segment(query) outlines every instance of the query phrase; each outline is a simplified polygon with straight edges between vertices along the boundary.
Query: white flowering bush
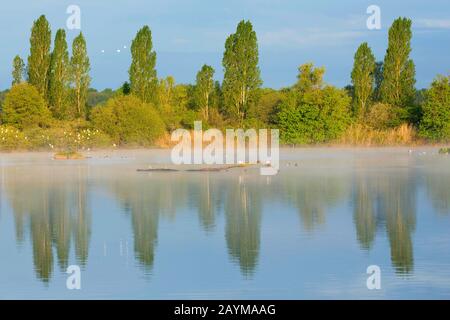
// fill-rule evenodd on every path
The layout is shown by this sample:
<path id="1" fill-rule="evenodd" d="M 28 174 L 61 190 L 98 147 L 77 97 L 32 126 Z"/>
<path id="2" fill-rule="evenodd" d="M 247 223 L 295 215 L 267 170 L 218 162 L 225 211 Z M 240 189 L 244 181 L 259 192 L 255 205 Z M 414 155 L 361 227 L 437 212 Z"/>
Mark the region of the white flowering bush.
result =
<path id="1" fill-rule="evenodd" d="M 18 129 L 11 126 L 0 126 L 0 150 L 3 151 L 22 150 L 30 148 L 30 142 L 27 136 L 22 132 Z"/>
<path id="2" fill-rule="evenodd" d="M 78 151 L 95 148 L 112 147 L 111 139 L 108 136 L 96 129 L 82 128 L 54 128 L 44 129 L 34 128 L 36 129 L 27 130 L 26 133 L 29 138 L 31 149 L 40 150 L 73 151 Z"/>

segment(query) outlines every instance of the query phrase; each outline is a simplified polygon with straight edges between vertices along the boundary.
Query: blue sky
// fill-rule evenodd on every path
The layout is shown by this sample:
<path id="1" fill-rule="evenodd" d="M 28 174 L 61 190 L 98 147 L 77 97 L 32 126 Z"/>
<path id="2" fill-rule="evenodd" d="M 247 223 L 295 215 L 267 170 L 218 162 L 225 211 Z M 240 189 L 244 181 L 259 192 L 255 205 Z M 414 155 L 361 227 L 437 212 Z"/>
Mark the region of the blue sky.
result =
<path id="1" fill-rule="evenodd" d="M 0 11 L 0 89 L 8 87 L 11 81 L 11 65 L 13 57 L 18 53 L 25 60 L 28 55 L 30 29 L 33 21 L 41 14 L 45 14 L 51 23 L 53 36 L 58 28 L 66 28 L 67 7 L 73 3 L 81 7 L 81 29 L 86 36 L 91 63 L 92 86 L 96 88 L 117 87 L 128 78 L 127 72 L 130 61 L 129 46 L 137 30 L 144 25 L 149 25 L 153 34 L 154 47 L 157 53 L 157 70 L 160 77 L 173 75 L 178 83 L 194 82 L 196 72 L 205 63 L 212 65 L 216 70 L 216 79 L 222 80 L 221 58 L 226 37 L 235 30 L 237 24 L 242 18 L 251 20 L 257 33 L 260 51 L 260 65 L 264 86 L 278 88 L 292 84 L 296 78 L 298 65 L 310 61 L 327 68 L 326 81 L 337 86 L 349 84 L 354 52 L 361 42 L 367 41 L 372 48 L 378 60 L 382 60 L 386 49 L 388 27 L 397 16 L 405 16 L 413 19 L 412 56 L 416 64 L 417 76 L 417 87 L 427 87 L 437 73 L 450 74 L 450 0 L 403 0 L 399 1 L 373 0 L 316 0 L 312 1 L 298 0 L 157 0 L 2 0 Z M 376 3 L 381 9 L 382 30 L 370 30 L 366 29 L 367 7 Z M 67 30 L 69 43 L 79 31 Z"/>

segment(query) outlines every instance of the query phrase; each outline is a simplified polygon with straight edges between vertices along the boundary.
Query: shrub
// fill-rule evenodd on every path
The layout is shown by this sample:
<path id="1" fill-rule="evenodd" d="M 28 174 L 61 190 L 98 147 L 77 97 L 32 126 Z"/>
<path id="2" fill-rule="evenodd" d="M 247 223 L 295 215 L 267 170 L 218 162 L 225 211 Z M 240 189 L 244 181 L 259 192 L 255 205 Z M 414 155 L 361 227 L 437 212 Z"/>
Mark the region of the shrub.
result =
<path id="1" fill-rule="evenodd" d="M 51 115 L 44 100 L 35 87 L 27 83 L 22 83 L 13 86 L 10 91 L 6 94 L 4 103 L 3 104 L 3 122 L 6 124 L 12 125 L 20 129 L 39 126 L 46 126 L 51 120 Z"/>
<path id="2" fill-rule="evenodd" d="M 30 143 L 27 136 L 22 132 L 15 127 L 7 126 L 0 126 L 0 151 L 9 151 L 13 150 L 26 149 L 29 147 Z"/>
<path id="3" fill-rule="evenodd" d="M 304 93 L 296 90 L 291 92 L 285 100 L 280 104 L 280 112 L 278 115 L 278 124 L 282 141 L 286 143 L 294 143 L 301 144 L 326 142 L 337 138 L 344 132 L 350 121 L 350 106 L 351 100 L 345 91 L 329 86 L 322 89 L 317 89 Z"/>
<path id="4" fill-rule="evenodd" d="M 366 124 L 372 128 L 378 130 L 384 130 L 399 127 L 402 123 L 402 119 L 407 119 L 407 111 L 403 108 L 383 103 L 376 103 L 370 107 L 366 119 Z"/>
<path id="5" fill-rule="evenodd" d="M 154 143 L 158 137 L 162 136 L 165 131 L 165 125 L 157 111 L 149 104 L 144 103 L 136 97 L 130 95 L 126 96 L 121 96 L 111 99 L 103 106 L 97 106 L 92 110 L 91 119 L 94 127 L 99 129 L 107 134 L 118 144 L 125 144 L 146 146 Z"/>
<path id="6" fill-rule="evenodd" d="M 109 136 L 108 136 L 97 129 L 83 128 L 78 128 L 63 126 L 55 127 L 43 129 L 41 128 L 34 128 L 26 130 L 24 132 L 29 141 L 29 148 L 36 150 L 49 149 L 69 151 L 76 151 L 97 148 L 109 147 L 113 144 Z"/>
<path id="7" fill-rule="evenodd" d="M 422 137 L 434 140 L 450 140 L 450 77 L 438 77 L 432 84 L 430 89 L 425 93 L 425 100 L 422 108 L 423 114 L 422 120 L 420 126 L 420 134 Z"/>

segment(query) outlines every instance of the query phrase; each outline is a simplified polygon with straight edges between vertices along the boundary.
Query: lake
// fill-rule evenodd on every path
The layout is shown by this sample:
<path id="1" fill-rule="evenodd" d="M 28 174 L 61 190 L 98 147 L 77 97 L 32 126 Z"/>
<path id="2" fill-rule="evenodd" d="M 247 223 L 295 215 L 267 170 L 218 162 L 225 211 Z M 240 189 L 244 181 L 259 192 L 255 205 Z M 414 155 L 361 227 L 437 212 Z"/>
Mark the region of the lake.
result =
<path id="1" fill-rule="evenodd" d="M 138 167 L 161 166 L 169 162 L 169 150 L 101 151 L 91 153 L 89 159 L 81 161 L 54 161 L 50 153 L 0 154 L 0 298 L 51 299 L 350 299 L 450 299 L 450 156 L 439 155 L 436 148 L 374 148 L 362 149 L 340 148 L 281 149 L 280 173 L 274 176 L 261 176 L 256 168 L 237 168 L 224 172 L 137 172 Z M 67 267 L 75 264 L 81 268 L 81 290 L 67 290 Z M 380 290 L 368 290 L 366 269 L 372 265 L 380 266 Z"/>

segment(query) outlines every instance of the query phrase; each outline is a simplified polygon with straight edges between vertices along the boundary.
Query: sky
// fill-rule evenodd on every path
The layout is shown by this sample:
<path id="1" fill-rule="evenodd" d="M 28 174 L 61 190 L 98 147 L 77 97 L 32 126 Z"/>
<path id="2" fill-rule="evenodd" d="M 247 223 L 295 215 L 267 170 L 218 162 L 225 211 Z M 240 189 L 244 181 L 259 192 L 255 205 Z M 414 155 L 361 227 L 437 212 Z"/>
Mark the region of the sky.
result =
<path id="1" fill-rule="evenodd" d="M 413 19 L 412 57 L 416 65 L 417 88 L 427 87 L 437 74 L 450 74 L 450 1 L 446 0 L 312 0 L 98 0 L 0 0 L 0 89 L 9 88 L 11 81 L 12 60 L 17 53 L 26 61 L 29 51 L 29 39 L 32 22 L 44 13 L 52 26 L 52 39 L 58 28 L 66 29 L 69 45 L 80 30 L 67 30 L 66 22 L 70 15 L 66 12 L 69 5 L 78 5 L 81 10 L 81 30 L 86 37 L 91 66 L 92 87 L 99 89 L 119 87 L 127 79 L 130 60 L 129 46 L 137 31 L 144 25 L 148 25 L 152 31 L 154 49 L 157 54 L 157 71 L 159 77 L 174 76 L 177 83 L 193 83 L 197 72 L 203 64 L 209 64 L 216 69 L 215 78 L 221 81 L 223 76 L 222 58 L 225 41 L 228 35 L 235 32 L 238 22 L 243 19 L 251 21 L 257 34 L 260 54 L 259 63 L 264 87 L 280 88 L 292 85 L 296 79 L 298 66 L 307 62 L 326 67 L 325 79 L 327 83 L 342 87 L 350 83 L 350 74 L 356 49 L 363 42 L 368 42 L 378 60 L 383 60 L 387 45 L 388 28 L 396 17 L 403 16 Z M 372 4 L 381 8 L 381 30 L 369 30 L 365 24 L 369 16 L 367 9 Z"/>

